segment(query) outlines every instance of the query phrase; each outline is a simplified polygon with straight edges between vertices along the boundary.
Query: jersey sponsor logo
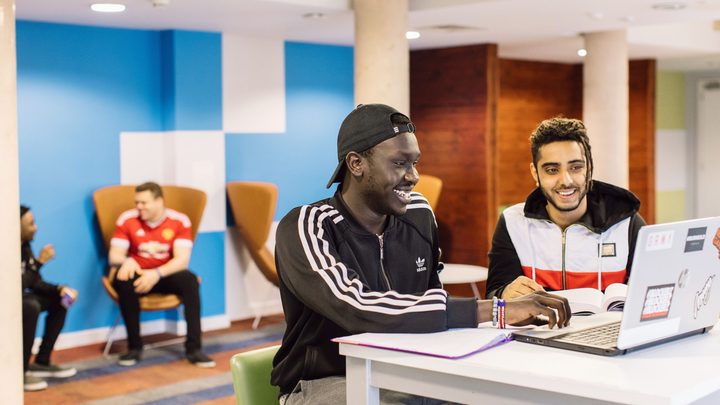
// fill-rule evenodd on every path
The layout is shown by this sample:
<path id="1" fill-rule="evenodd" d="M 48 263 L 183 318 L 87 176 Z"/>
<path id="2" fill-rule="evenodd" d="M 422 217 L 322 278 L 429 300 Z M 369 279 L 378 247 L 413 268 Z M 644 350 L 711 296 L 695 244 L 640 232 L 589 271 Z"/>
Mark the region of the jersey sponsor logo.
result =
<path id="1" fill-rule="evenodd" d="M 428 270 L 427 269 L 427 267 L 425 265 L 425 259 L 423 258 L 418 257 L 415 263 L 417 267 L 416 272 L 420 272 Z"/>
<path id="2" fill-rule="evenodd" d="M 141 243 L 138 247 L 138 254 L 142 257 L 148 258 L 159 259 L 163 260 L 169 258 L 170 254 L 170 244 L 152 241 Z"/>
<path id="3" fill-rule="evenodd" d="M 175 232 L 171 229 L 167 228 L 169 229 L 164 229 L 161 234 L 164 239 L 169 241 L 173 239 L 175 235 Z"/>

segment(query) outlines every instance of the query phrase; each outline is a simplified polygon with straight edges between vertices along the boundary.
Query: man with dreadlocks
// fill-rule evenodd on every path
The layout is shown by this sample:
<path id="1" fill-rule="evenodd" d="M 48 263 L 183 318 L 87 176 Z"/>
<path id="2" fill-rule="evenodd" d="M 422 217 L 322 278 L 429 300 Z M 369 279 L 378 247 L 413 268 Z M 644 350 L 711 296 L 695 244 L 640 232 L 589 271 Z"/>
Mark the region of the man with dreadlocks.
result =
<path id="1" fill-rule="evenodd" d="M 537 187 L 523 203 L 509 207 L 501 214 L 495 231 L 489 256 L 488 297 L 496 296 L 505 299 L 526 295 L 535 291 L 568 289 L 588 287 L 603 290 L 610 284 L 627 282 L 638 232 L 645 222 L 638 213 L 640 202 L 630 191 L 592 179 L 593 163 L 590 144 L 584 124 L 577 119 L 554 118 L 542 121 L 529 138 L 532 160 L 530 170 Z"/>

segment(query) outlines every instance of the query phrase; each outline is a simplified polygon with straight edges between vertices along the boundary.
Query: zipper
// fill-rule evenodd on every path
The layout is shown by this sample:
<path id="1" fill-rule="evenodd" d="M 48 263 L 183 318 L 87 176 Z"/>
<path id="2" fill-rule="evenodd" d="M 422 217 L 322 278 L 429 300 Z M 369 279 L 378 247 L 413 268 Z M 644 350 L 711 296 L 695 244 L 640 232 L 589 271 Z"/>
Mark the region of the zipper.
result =
<path id="1" fill-rule="evenodd" d="M 377 235 L 379 241 L 380 251 L 380 263 L 381 273 L 383 276 L 386 282 L 388 290 L 392 290 L 392 287 L 388 276 L 384 268 L 384 240 L 383 235 Z"/>
<path id="2" fill-rule="evenodd" d="M 568 228 L 565 228 L 562 232 L 562 248 L 561 261 L 562 283 L 562 289 L 565 290 L 567 289 L 566 276 L 565 260 L 566 246 L 566 233 Z"/>

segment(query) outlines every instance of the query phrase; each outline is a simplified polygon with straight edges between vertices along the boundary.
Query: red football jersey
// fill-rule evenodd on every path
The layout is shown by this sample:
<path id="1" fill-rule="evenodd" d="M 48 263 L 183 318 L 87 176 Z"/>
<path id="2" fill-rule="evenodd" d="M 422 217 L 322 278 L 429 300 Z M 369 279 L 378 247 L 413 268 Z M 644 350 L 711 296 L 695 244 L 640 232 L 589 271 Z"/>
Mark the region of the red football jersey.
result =
<path id="1" fill-rule="evenodd" d="M 128 256 L 133 258 L 143 269 L 152 269 L 167 263 L 173 256 L 173 249 L 178 246 L 183 247 L 192 247 L 191 222 L 186 215 L 171 209 L 166 208 L 163 217 L 155 223 L 146 222 L 140 219 L 138 209 L 131 209 L 121 214 L 116 223 L 116 228 L 111 241 L 111 245 L 128 249 Z"/>

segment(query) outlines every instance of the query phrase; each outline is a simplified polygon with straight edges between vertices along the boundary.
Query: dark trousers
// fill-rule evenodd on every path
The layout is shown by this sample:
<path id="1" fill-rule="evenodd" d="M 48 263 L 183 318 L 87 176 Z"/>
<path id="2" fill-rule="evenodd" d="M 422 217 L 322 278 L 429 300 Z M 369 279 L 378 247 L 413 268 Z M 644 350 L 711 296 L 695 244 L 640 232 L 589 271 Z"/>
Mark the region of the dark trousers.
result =
<path id="1" fill-rule="evenodd" d="M 59 294 L 51 295 L 42 295 L 34 293 L 23 293 L 23 340 L 24 362 L 24 371 L 27 371 L 30 357 L 35 335 L 38 318 L 42 311 L 47 311 L 44 334 L 39 351 L 35 358 L 35 362 L 39 364 L 49 364 L 52 351 L 55 343 L 64 325 L 67 310 L 60 303 L 60 298 Z"/>
<path id="2" fill-rule="evenodd" d="M 187 325 L 187 334 L 185 346 L 186 351 L 190 352 L 201 348 L 200 303 L 198 279 L 191 271 L 184 270 L 162 278 L 148 293 L 169 293 L 178 295 L 182 300 L 184 308 L 184 315 Z M 142 339 L 140 333 L 140 310 L 139 299 L 140 295 L 135 292 L 133 284 L 134 280 L 120 281 L 116 278 L 112 283 L 118 294 L 120 308 L 126 328 L 128 339 L 128 349 L 142 349 Z"/>

